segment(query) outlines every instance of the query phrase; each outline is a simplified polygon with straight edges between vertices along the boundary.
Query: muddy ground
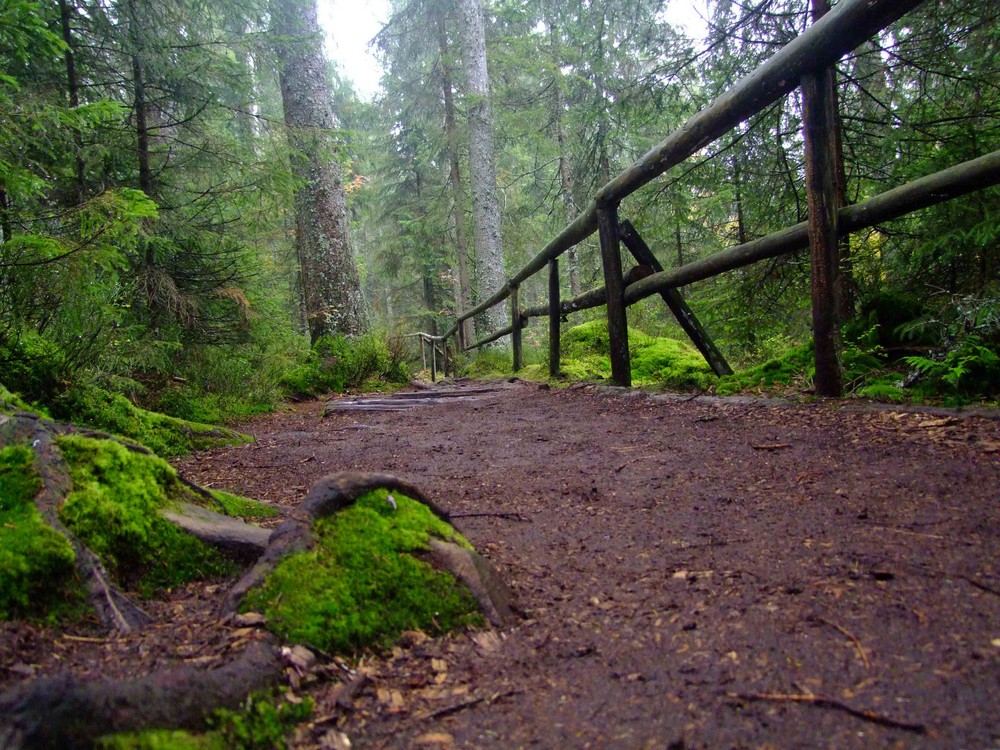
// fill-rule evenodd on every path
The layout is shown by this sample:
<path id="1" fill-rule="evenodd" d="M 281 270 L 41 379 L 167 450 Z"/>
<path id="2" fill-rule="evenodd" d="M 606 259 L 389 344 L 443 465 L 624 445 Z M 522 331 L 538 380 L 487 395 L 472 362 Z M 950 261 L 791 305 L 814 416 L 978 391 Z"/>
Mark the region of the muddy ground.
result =
<path id="1" fill-rule="evenodd" d="M 454 524 L 508 577 L 526 618 L 505 631 L 480 631 L 427 640 L 417 634 L 390 654 L 365 654 L 351 683 L 332 678 L 302 688 L 318 701 L 314 722 L 295 742 L 302 747 L 394 748 L 427 747 L 484 748 L 997 748 L 1000 744 L 1000 427 L 997 415 L 914 412 L 832 404 L 795 404 L 631 394 L 589 387 L 558 390 L 521 383 L 491 385 L 460 383 L 468 395 L 386 411 L 358 410 L 345 397 L 324 417 L 325 402 L 308 402 L 242 426 L 257 438 L 253 445 L 204 452 L 177 463 L 195 481 L 289 507 L 323 474 L 339 470 L 386 470 L 411 480 L 457 517 Z M 175 591 L 170 601 L 153 606 L 167 622 L 142 635 L 108 638 L 85 629 L 70 634 L 12 625 L 0 630 L 0 683 L 5 684 L 63 665 L 85 674 L 124 674 L 182 660 L 217 663 L 252 636 L 211 616 L 218 589 Z"/>

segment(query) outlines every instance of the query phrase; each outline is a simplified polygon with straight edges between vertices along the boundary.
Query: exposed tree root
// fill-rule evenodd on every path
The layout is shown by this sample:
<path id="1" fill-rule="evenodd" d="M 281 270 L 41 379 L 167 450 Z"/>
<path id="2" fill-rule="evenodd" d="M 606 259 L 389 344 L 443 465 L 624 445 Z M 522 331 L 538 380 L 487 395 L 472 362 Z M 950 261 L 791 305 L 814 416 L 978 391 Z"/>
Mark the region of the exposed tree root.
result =
<path id="1" fill-rule="evenodd" d="M 74 750 L 93 747 L 95 740 L 104 735 L 155 728 L 203 730 L 211 713 L 220 708 L 237 709 L 248 694 L 277 685 L 284 677 L 284 667 L 279 650 L 270 643 L 259 641 L 252 644 L 235 660 L 213 671 L 186 666 L 162 670 L 138 679 L 121 681 L 89 680 L 67 675 L 40 679 L 17 687 L 0 696 L 0 750 Z"/>

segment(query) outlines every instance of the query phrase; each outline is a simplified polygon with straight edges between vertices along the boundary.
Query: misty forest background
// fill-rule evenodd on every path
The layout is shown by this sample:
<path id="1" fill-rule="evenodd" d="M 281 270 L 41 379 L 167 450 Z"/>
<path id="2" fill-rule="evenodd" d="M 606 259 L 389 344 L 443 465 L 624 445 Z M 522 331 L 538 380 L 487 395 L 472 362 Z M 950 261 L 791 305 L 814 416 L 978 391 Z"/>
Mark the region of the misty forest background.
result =
<path id="1" fill-rule="evenodd" d="M 665 21 L 660 0 L 424 0 L 395 1 L 391 20 L 374 40 L 387 73 L 375 101 L 364 101 L 322 60 L 313 0 L 3 0 L 0 9 L 0 384 L 59 418 L 77 418 L 127 401 L 190 420 L 216 422 L 271 408 L 288 395 L 406 380 L 419 361 L 410 333 L 442 331 L 574 218 L 598 188 L 809 25 L 808 0 L 712 1 L 705 39 L 690 39 Z M 1000 190 L 989 189 L 853 236 L 843 305 L 845 362 L 867 362 L 863 378 L 848 373 L 847 391 L 873 397 L 960 400 L 997 398 L 1000 380 Z M 972 0 L 929 0 L 837 66 L 847 200 L 851 203 L 1000 147 L 1000 5 Z M 628 215 L 668 269 L 806 219 L 800 98 L 795 92 L 627 201 Z M 691 305 L 735 369 L 756 373 L 736 383 L 750 388 L 794 359 L 808 382 L 809 262 L 804 254 L 767 261 L 684 289 Z M 603 284 L 596 237 L 565 257 L 563 297 Z M 629 309 L 629 323 L 653 337 L 684 338 L 661 303 L 651 299 Z M 488 248 L 472 204 L 477 189 L 490 192 L 497 205 L 494 244 Z M 501 348 L 466 363 L 472 373 L 509 368 L 509 356 Z M 547 348 L 545 325 L 526 329 L 528 362 L 543 362 Z M 521 305 L 545 303 L 547 281 L 541 275 L 521 286 Z M 481 186 L 482 126 L 492 133 L 492 182 Z M 486 66 L 474 64 L 476 12 L 482 24 Z M 499 328 L 504 321 L 483 317 L 477 335 Z M 573 324 L 604 317 L 600 308 L 574 317 Z M 334 223 L 322 236 L 308 236 L 325 219 Z"/>

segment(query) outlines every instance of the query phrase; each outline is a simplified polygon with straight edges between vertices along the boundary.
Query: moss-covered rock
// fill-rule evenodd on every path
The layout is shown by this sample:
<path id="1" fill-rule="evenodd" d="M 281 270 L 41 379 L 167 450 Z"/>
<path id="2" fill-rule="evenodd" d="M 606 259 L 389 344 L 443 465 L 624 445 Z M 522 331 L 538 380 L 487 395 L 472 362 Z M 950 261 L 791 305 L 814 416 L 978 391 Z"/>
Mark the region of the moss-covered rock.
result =
<path id="1" fill-rule="evenodd" d="M 376 490 L 359 497 L 351 506 L 315 523 L 316 544 L 311 550 L 285 556 L 260 587 L 249 592 L 243 607 L 265 613 L 269 628 L 284 639 L 342 653 L 354 653 L 366 647 L 385 647 L 391 645 L 403 631 L 415 629 L 440 632 L 482 621 L 473 594 L 449 574 L 437 570 L 418 557 L 427 551 L 432 536 L 472 549 L 462 536 L 423 504 L 398 493 Z"/>
<path id="2" fill-rule="evenodd" d="M 75 594 L 74 567 L 75 555 L 68 541 L 48 525 L 33 503 L 42 482 L 34 469 L 34 452 L 28 446 L 8 446 L 0 449 L 0 620 L 23 616 L 36 616 L 78 605 L 81 599 Z"/>
<path id="3" fill-rule="evenodd" d="M 100 557 L 115 578 L 126 585 L 134 585 L 147 595 L 160 588 L 168 588 L 190 580 L 233 574 L 235 567 L 222 553 L 204 544 L 161 517 L 157 511 L 172 502 L 199 500 L 179 480 L 173 468 L 160 458 L 131 451 L 117 442 L 70 435 L 58 438 L 57 443 L 70 468 L 73 488 L 58 512 L 63 523 Z"/>

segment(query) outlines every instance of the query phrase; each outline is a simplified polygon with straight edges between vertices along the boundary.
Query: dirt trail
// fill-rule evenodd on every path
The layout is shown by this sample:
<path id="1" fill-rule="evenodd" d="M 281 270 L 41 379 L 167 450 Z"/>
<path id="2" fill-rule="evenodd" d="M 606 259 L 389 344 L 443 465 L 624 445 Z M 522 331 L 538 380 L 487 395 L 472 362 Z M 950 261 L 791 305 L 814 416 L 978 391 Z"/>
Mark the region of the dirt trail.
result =
<path id="1" fill-rule="evenodd" d="M 324 473 L 345 469 L 392 471 L 421 486 L 434 500 L 454 513 L 517 513 L 526 520 L 488 515 L 459 518 L 455 524 L 508 576 L 528 616 L 522 624 L 499 634 L 467 633 L 414 643 L 361 664 L 370 679 L 352 699 L 332 683 L 315 689 L 321 723 L 299 746 L 332 746 L 335 728 L 350 737 L 353 748 L 463 747 L 486 748 L 1000 747 L 1000 421 L 985 417 L 616 394 L 585 387 L 554 391 L 519 382 L 488 392 L 392 411 L 338 411 L 322 418 L 323 403 L 312 403 L 250 423 L 257 444 L 201 454 L 183 461 L 182 468 L 194 480 L 288 506 Z"/>

